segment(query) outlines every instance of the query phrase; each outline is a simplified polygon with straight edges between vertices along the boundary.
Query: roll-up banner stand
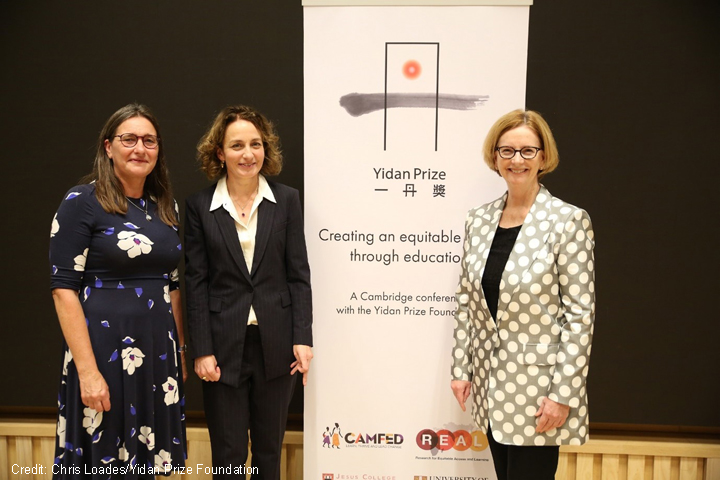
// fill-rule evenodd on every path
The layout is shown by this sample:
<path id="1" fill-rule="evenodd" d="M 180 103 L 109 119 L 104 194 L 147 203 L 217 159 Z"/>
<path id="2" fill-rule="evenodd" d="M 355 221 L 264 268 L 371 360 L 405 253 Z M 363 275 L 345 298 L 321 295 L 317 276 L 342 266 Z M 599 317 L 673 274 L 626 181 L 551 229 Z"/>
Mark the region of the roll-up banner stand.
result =
<path id="1" fill-rule="evenodd" d="M 501 196 L 505 189 L 503 180 L 484 164 L 481 148 L 488 129 L 499 116 L 525 105 L 529 1 L 407 1 L 403 2 L 304 0 L 304 32 L 305 226 L 313 282 L 315 358 L 305 395 L 304 426 L 304 480 L 383 480 L 452 478 L 495 479 L 486 437 L 474 426 L 469 411 L 462 413 L 450 389 L 451 352 L 455 305 L 454 295 L 459 273 L 466 211 Z"/>

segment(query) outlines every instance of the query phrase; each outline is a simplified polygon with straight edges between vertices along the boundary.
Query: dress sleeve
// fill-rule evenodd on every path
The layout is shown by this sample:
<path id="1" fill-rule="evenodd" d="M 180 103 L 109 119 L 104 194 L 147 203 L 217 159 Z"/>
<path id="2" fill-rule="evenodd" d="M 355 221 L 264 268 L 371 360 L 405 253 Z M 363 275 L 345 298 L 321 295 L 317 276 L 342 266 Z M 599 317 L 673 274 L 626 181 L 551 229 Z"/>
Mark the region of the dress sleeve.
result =
<path id="1" fill-rule="evenodd" d="M 470 245 L 470 230 L 473 220 L 472 215 L 468 214 L 465 229 L 465 236 L 461 266 L 461 272 L 456 294 L 457 306 L 455 318 L 454 341 L 452 352 L 453 361 L 451 375 L 453 380 L 471 381 L 473 373 L 470 319 L 469 311 L 470 297 L 472 293 L 472 282 L 470 278 L 468 267 L 468 260 Z"/>
<path id="2" fill-rule="evenodd" d="M 52 222 L 49 255 L 51 270 L 51 289 L 62 288 L 78 291 L 81 287 L 85 269 L 85 265 L 92 236 L 94 221 L 92 191 L 85 186 L 78 186 L 68 191 L 65 195 Z"/>
<path id="3" fill-rule="evenodd" d="M 564 221 L 564 229 L 560 236 L 556 254 L 556 261 L 559 277 L 559 295 L 564 308 L 561 337 L 552 384 L 548 398 L 556 402 L 576 408 L 586 393 L 586 383 L 595 317 L 594 233 L 589 215 L 583 210 L 577 209 Z"/>

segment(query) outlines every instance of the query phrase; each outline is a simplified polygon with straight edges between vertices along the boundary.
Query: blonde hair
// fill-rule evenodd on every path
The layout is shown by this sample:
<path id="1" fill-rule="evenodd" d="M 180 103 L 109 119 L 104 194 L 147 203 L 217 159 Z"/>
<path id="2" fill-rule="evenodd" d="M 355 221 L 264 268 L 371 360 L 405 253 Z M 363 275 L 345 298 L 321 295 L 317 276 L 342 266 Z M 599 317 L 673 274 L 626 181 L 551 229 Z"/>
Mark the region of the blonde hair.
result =
<path id="1" fill-rule="evenodd" d="M 549 126 L 540 113 L 530 110 L 524 110 L 518 109 L 504 115 L 497 120 L 490 129 L 486 137 L 483 148 L 483 152 L 485 163 L 494 171 L 498 172 L 496 165 L 495 159 L 497 144 L 500 138 L 508 131 L 521 126 L 526 126 L 533 130 L 539 138 L 544 157 L 544 168 L 538 172 L 538 179 L 551 172 L 556 169 L 559 163 L 559 156 L 556 143 Z"/>
<path id="2" fill-rule="evenodd" d="M 251 107 L 240 105 L 226 107 L 217 115 L 209 129 L 200 140 L 197 146 L 197 159 L 201 165 L 201 169 L 211 181 L 223 175 L 224 171 L 221 160 L 217 156 L 217 150 L 222 148 L 228 126 L 238 120 L 245 120 L 253 124 L 260 134 L 262 139 L 265 157 L 260 173 L 266 176 L 278 175 L 282 171 L 283 160 L 279 138 L 272 123 L 263 115 Z"/>

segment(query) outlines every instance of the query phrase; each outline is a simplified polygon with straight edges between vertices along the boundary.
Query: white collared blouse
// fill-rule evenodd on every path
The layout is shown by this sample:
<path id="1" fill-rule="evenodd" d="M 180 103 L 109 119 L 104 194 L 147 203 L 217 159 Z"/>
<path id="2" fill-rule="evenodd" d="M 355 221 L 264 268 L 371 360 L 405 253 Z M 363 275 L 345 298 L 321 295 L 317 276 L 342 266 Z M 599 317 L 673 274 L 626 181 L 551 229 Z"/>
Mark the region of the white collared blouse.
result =
<path id="1" fill-rule="evenodd" d="M 257 211 L 261 202 L 265 200 L 275 203 L 277 203 L 274 195 L 263 175 L 259 175 L 259 179 L 258 192 L 254 200 L 250 211 L 246 223 L 241 222 L 233 202 L 229 194 L 227 186 L 227 177 L 223 176 L 218 182 L 213 196 L 209 210 L 213 211 L 221 207 L 227 211 L 235 222 L 238 238 L 249 273 L 252 269 L 252 266 L 255 248 L 255 241 L 257 229 Z M 251 305 L 247 325 L 257 325 L 258 321 L 253 307 Z"/>

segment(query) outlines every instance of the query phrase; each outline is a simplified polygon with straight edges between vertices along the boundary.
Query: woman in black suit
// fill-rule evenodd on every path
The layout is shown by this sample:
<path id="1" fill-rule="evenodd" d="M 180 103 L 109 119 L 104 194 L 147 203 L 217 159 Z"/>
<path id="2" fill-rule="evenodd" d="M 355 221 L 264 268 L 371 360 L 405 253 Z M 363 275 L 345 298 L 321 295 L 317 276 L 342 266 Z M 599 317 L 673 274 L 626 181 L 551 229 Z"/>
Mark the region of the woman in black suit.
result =
<path id="1" fill-rule="evenodd" d="M 302 373 L 305 386 L 312 355 L 312 312 L 310 278 L 298 190 L 265 179 L 265 175 L 277 175 L 282 167 L 282 157 L 274 127 L 262 114 L 245 105 L 225 108 L 217 117 L 198 145 L 198 157 L 205 175 L 218 182 L 187 199 L 185 232 L 187 309 L 192 354 L 195 360 L 195 372 L 203 381 L 203 395 L 212 448 L 213 467 L 216 472 L 244 476 L 248 449 L 248 429 L 252 440 L 253 478 L 279 479 L 280 457 L 289 404 L 293 394 L 296 372 Z"/>

